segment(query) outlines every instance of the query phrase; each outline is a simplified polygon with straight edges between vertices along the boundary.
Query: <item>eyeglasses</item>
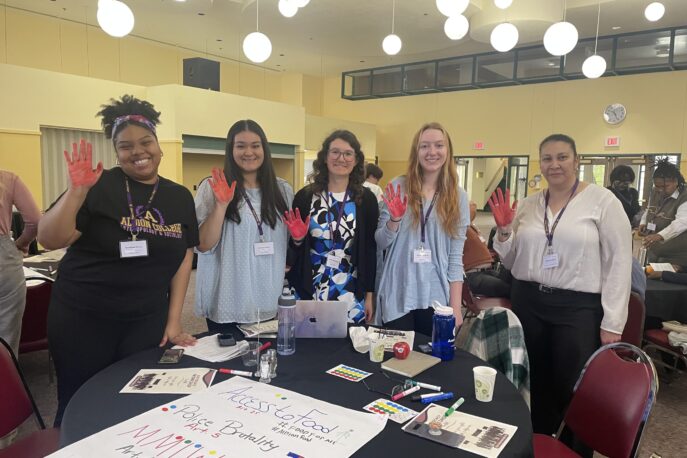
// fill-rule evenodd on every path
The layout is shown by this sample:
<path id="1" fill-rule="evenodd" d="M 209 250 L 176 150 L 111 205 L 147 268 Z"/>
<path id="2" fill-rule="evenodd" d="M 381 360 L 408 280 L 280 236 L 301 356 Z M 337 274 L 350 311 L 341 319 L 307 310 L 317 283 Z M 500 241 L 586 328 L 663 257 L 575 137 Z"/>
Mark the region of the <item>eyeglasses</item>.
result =
<path id="1" fill-rule="evenodd" d="M 351 150 L 341 151 L 336 149 L 332 149 L 328 151 L 328 155 L 337 160 L 343 157 L 343 158 L 346 162 L 350 162 L 354 160 L 355 158 L 355 152 Z"/>

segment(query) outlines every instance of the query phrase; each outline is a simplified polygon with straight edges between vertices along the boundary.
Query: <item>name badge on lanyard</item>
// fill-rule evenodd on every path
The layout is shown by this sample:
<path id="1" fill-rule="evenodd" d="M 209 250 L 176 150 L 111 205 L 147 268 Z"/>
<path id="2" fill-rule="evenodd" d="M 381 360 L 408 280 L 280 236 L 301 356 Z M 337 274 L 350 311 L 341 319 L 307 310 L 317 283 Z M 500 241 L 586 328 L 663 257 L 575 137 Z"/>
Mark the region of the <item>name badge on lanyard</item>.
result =
<path id="1" fill-rule="evenodd" d="M 274 242 L 265 242 L 264 239 L 263 223 L 258 216 L 250 200 L 244 190 L 242 190 L 242 194 L 244 199 L 248 206 L 257 225 L 260 239 L 260 241 L 253 244 L 254 256 L 268 256 L 274 254 Z"/>
<path id="2" fill-rule="evenodd" d="M 146 240 L 128 240 L 124 241 L 120 241 L 120 258 L 148 257 L 148 245 Z"/>
<path id="3" fill-rule="evenodd" d="M 431 250 L 421 248 L 413 250 L 413 263 L 431 263 L 432 259 L 431 254 Z"/>
<path id="4" fill-rule="evenodd" d="M 253 244 L 254 252 L 254 256 L 259 256 L 274 255 L 274 242 L 258 242 Z"/>
<path id="5" fill-rule="evenodd" d="M 545 254 L 543 258 L 543 268 L 548 269 L 555 268 L 559 266 L 559 261 L 558 254 L 549 249 Z"/>
<path id="6" fill-rule="evenodd" d="M 333 268 L 339 268 L 340 264 L 341 264 L 342 258 L 341 256 L 338 256 L 332 253 L 328 253 L 326 257 L 326 267 Z"/>
<path id="7" fill-rule="evenodd" d="M 652 222 L 647 224 L 647 230 L 651 231 L 655 231 L 656 229 L 656 224 Z"/>
<path id="8" fill-rule="evenodd" d="M 567 206 L 574 195 L 579 184 L 579 179 L 576 179 L 570 195 L 567 200 L 565 206 L 561 209 L 550 230 L 547 210 L 550 195 L 547 189 L 545 196 L 544 223 L 545 233 L 547 241 L 547 247 L 543 259 L 543 263 L 542 267 L 545 269 L 550 269 L 559 267 L 559 259 L 558 254 L 553 251 L 553 240 L 554 232 Z"/>
<path id="9" fill-rule="evenodd" d="M 421 241 L 420 248 L 413 250 L 413 263 L 431 263 L 432 261 L 431 250 L 426 249 L 424 245 L 426 238 L 426 227 L 429 217 L 439 194 L 435 192 L 432 201 L 425 215 L 423 203 L 421 202 L 420 220 L 421 226 Z"/>

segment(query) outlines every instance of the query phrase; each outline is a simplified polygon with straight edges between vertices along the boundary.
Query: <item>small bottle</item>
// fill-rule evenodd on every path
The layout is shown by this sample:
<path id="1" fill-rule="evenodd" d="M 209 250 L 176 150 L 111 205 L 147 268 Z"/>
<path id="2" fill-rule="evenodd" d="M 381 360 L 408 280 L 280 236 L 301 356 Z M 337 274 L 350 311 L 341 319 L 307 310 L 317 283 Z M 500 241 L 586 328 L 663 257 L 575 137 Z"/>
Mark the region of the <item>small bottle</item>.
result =
<path id="1" fill-rule="evenodd" d="M 260 365 L 259 363 L 260 371 L 260 375 L 259 382 L 264 383 L 270 383 L 271 379 L 270 374 L 270 360 L 268 354 L 263 354 L 260 358 Z"/>
<path id="2" fill-rule="evenodd" d="M 455 319 L 452 307 L 435 304 L 434 308 L 432 338 L 432 355 L 441 358 L 442 361 L 449 361 L 454 358 L 455 330 Z"/>
<path id="3" fill-rule="evenodd" d="M 272 349 L 268 349 L 265 354 L 268 358 L 270 367 L 270 378 L 274 379 L 275 377 L 276 379 L 277 359 L 277 354 L 276 350 Z"/>
<path id="4" fill-rule="evenodd" d="M 295 315 L 296 299 L 288 287 L 284 287 L 283 291 L 278 300 L 278 326 L 277 351 L 279 355 L 290 355 L 294 353 L 296 349 L 295 326 Z"/>

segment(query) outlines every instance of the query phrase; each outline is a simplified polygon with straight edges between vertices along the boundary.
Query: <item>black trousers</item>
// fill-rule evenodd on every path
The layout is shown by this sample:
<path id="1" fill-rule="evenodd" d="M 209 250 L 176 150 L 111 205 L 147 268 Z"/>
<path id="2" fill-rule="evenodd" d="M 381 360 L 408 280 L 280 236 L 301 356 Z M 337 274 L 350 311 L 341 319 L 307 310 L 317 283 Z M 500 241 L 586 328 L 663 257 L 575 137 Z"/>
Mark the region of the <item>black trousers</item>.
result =
<path id="1" fill-rule="evenodd" d="M 55 426 L 59 426 L 67 404 L 76 391 L 91 377 L 113 363 L 145 349 L 159 345 L 166 326 L 168 311 L 167 307 L 163 307 L 151 316 L 134 321 L 118 321 L 101 315 L 91 314 L 65 305 L 53 300 L 50 305 L 48 316 L 48 332 L 49 348 L 55 364 L 58 394 L 58 408 L 55 420 Z"/>
<path id="2" fill-rule="evenodd" d="M 433 320 L 434 308 L 429 308 L 427 309 L 413 310 L 401 317 L 391 321 L 383 323 L 386 328 L 407 331 L 414 331 L 427 336 L 432 336 Z"/>
<path id="3" fill-rule="evenodd" d="M 539 291 L 537 284 L 514 279 L 512 285 L 511 301 L 515 312 L 522 324 L 530 363 L 531 405 L 533 428 L 535 433 L 550 434 L 555 433 L 561 422 L 566 408 L 571 398 L 574 386 L 587 360 L 600 345 L 600 326 L 603 313 L 600 294 L 560 290 L 550 293 Z"/>
<path id="4" fill-rule="evenodd" d="M 512 277 L 508 269 L 502 267 L 498 270 L 489 269 L 488 270 L 466 273 L 467 282 L 471 292 L 477 295 L 482 295 L 492 297 L 510 297 L 511 283 Z"/>

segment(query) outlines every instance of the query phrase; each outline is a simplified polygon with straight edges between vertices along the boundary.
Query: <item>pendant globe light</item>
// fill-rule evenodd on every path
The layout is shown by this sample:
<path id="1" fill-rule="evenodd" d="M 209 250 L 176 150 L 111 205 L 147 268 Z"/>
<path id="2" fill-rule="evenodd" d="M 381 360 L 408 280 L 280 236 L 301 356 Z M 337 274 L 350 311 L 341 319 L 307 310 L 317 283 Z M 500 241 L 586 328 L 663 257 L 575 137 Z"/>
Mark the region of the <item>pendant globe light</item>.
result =
<path id="1" fill-rule="evenodd" d="M 653 22 L 657 21 L 661 19 L 665 13 L 665 6 L 660 2 L 653 2 L 647 6 L 644 13 L 647 20 Z"/>
<path id="2" fill-rule="evenodd" d="M 389 55 L 395 55 L 399 53 L 402 47 L 402 42 L 399 36 L 394 33 L 395 23 L 395 0 L 393 0 L 392 5 L 392 21 L 391 34 L 387 35 L 384 39 L 382 43 L 382 47 L 385 53 Z"/>
<path id="3" fill-rule="evenodd" d="M 97 18 L 98 24 L 108 35 L 119 38 L 128 35 L 133 29 L 135 21 L 133 13 L 131 9 L 121 1 L 115 0 L 98 0 Z"/>
<path id="4" fill-rule="evenodd" d="M 455 15 L 447 18 L 444 25 L 444 31 L 448 38 L 452 40 L 459 40 L 463 38 L 467 33 L 469 29 L 469 23 L 467 18 L 463 15 Z"/>
<path id="5" fill-rule="evenodd" d="M 246 36 L 243 42 L 243 50 L 246 57 L 254 63 L 261 63 L 266 61 L 270 57 L 272 50 L 271 42 L 267 36 L 259 31 L 259 0 L 256 0 L 256 32 L 253 32 Z"/>
<path id="6" fill-rule="evenodd" d="M 492 32 L 490 38 L 491 45 L 499 52 L 505 52 L 509 51 L 515 47 L 519 38 L 519 33 L 517 27 L 511 23 L 505 22 L 497 25 Z"/>
<path id="7" fill-rule="evenodd" d="M 596 53 L 597 52 L 600 19 L 600 10 L 601 2 L 599 0 L 598 4 L 597 25 L 595 43 L 594 54 L 585 59 L 582 66 L 582 73 L 588 78 L 593 79 L 598 78 L 604 74 L 607 68 L 607 64 L 604 58 Z"/>
<path id="8" fill-rule="evenodd" d="M 567 1 L 564 2 L 563 21 L 552 24 L 545 33 L 543 40 L 544 46 L 551 55 L 560 56 L 567 54 L 575 48 L 578 40 L 578 32 L 575 26 L 571 22 L 566 22 L 565 18 L 567 9 Z"/>
<path id="9" fill-rule="evenodd" d="M 469 5 L 470 0 L 436 0 L 436 5 L 438 10 L 445 16 L 450 17 L 459 15 L 463 14 Z"/>
<path id="10" fill-rule="evenodd" d="M 505 9 L 511 6 L 513 0 L 494 0 L 494 4 L 496 7 L 501 9 Z"/>
<path id="11" fill-rule="evenodd" d="M 291 0 L 279 0 L 278 5 L 278 9 L 281 14 L 286 18 L 290 18 L 296 15 L 299 9 L 295 1 Z"/>

